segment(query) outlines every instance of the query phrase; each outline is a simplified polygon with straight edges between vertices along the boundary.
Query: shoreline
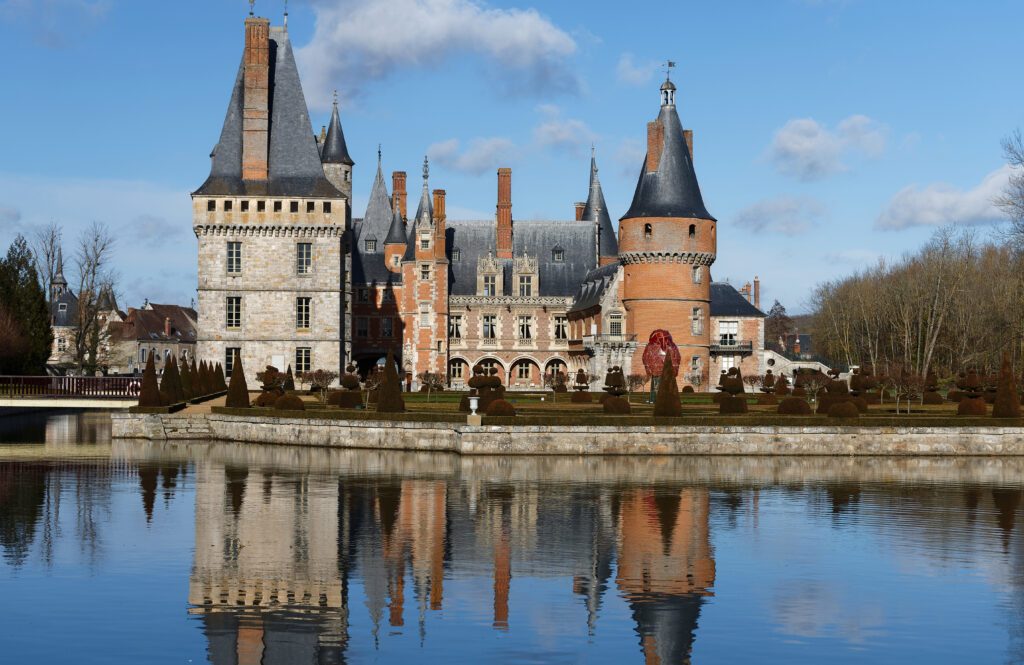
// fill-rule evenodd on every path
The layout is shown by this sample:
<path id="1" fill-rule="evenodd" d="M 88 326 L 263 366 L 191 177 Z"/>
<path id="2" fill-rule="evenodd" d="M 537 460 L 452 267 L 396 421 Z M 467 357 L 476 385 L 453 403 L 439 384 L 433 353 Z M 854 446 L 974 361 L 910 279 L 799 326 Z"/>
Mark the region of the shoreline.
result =
<path id="1" fill-rule="evenodd" d="M 462 455 L 552 456 L 717 456 L 1024 456 L 1024 427 L 970 425 L 962 427 L 852 425 L 692 425 L 610 426 L 470 425 L 462 423 L 269 417 L 255 414 L 243 416 L 213 413 L 149 414 L 111 412 L 112 438 L 160 441 L 212 441 L 324 448 L 440 452 Z"/>

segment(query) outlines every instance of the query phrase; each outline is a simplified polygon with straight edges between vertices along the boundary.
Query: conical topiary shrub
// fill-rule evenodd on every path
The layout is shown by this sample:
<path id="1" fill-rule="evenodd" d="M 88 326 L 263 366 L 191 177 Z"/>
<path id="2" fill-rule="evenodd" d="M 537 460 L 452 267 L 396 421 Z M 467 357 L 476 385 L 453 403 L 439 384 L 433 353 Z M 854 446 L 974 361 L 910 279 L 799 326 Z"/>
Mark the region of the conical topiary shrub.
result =
<path id="1" fill-rule="evenodd" d="M 1021 407 L 1015 379 L 1012 370 L 1008 354 L 1004 353 L 993 407 L 992 418 L 1021 418 Z"/>
<path id="2" fill-rule="evenodd" d="M 167 395 L 170 404 L 176 404 L 184 401 L 184 397 L 182 389 L 176 359 L 172 355 L 166 364 L 160 387 L 161 392 Z"/>
<path id="3" fill-rule="evenodd" d="M 287 368 L 286 377 L 282 386 L 283 390 L 288 391 L 295 391 L 295 385 L 293 372 L 290 363 Z"/>
<path id="4" fill-rule="evenodd" d="M 379 390 L 377 409 L 377 413 L 400 413 L 405 411 L 405 405 L 401 393 L 400 383 L 392 353 L 388 352 L 384 372 L 384 378 Z"/>
<path id="5" fill-rule="evenodd" d="M 657 417 L 679 417 L 682 413 L 681 403 L 676 382 L 676 374 L 671 355 L 666 355 L 662 372 L 660 379 L 656 396 L 653 415 Z"/>
<path id="6" fill-rule="evenodd" d="M 182 392 L 185 400 L 193 399 L 197 395 L 193 392 L 192 381 L 192 377 L 188 361 L 183 361 L 180 370 L 180 381 L 182 388 Z"/>
<path id="7" fill-rule="evenodd" d="M 160 407 L 162 404 L 155 370 L 155 366 L 152 353 L 147 359 L 146 366 L 142 376 L 142 380 L 139 398 L 138 406 L 143 407 Z"/>
<path id="8" fill-rule="evenodd" d="M 224 373 L 222 365 L 218 362 L 215 367 L 214 372 L 214 376 L 215 392 L 222 392 L 227 390 L 227 384 L 224 377 Z"/>
<path id="9" fill-rule="evenodd" d="M 236 353 L 234 360 L 231 378 L 227 393 L 225 405 L 230 408 L 250 408 L 250 404 L 247 386 L 240 355 Z"/>
<path id="10" fill-rule="evenodd" d="M 200 380 L 203 392 L 203 394 L 209 394 L 214 391 L 213 388 L 209 365 L 205 360 L 200 365 Z"/>

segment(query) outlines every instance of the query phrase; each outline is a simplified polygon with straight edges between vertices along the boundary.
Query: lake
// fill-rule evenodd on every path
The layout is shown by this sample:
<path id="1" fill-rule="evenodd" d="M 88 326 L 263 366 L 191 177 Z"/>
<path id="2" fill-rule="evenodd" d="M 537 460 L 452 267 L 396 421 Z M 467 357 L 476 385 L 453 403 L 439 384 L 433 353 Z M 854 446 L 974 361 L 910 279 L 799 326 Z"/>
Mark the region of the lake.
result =
<path id="1" fill-rule="evenodd" d="M 205 663 L 243 665 L 290 663 L 821 663 L 1024 663 L 1024 538 L 1020 529 L 1024 458 L 476 458 L 442 454 L 334 450 L 221 443 L 162 443 L 110 440 L 109 418 L 103 413 L 53 413 L 0 419 L 0 663 Z"/>

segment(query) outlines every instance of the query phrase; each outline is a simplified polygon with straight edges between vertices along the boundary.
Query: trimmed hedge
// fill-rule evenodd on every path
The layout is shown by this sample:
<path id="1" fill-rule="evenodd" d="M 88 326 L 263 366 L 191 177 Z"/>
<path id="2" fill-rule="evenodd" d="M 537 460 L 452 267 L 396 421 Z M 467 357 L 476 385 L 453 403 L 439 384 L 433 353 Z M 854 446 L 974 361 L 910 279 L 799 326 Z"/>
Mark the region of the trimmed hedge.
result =
<path id="1" fill-rule="evenodd" d="M 574 391 L 571 396 L 571 403 L 591 403 L 593 400 L 590 392 L 586 391 Z"/>
<path id="2" fill-rule="evenodd" d="M 281 394 L 275 391 L 263 391 L 251 402 L 253 407 L 270 408 L 274 407 Z"/>
<path id="3" fill-rule="evenodd" d="M 280 411 L 305 411 L 305 404 L 301 398 L 293 394 L 286 394 L 277 398 L 273 406 L 274 409 Z"/>
<path id="4" fill-rule="evenodd" d="M 130 413 L 143 414 L 168 414 L 177 412 L 183 410 L 187 405 L 186 403 L 182 402 L 166 406 L 157 406 L 153 407 L 137 406 L 129 407 L 128 412 Z"/>
<path id="5" fill-rule="evenodd" d="M 486 415 L 496 417 L 513 417 L 517 415 L 515 407 L 509 402 L 503 399 L 496 399 L 489 404 L 487 408 Z"/>
<path id="6" fill-rule="evenodd" d="M 829 408 L 828 417 L 833 418 L 860 418 L 860 412 L 856 405 L 851 400 L 842 401 L 836 402 Z"/>
<path id="7" fill-rule="evenodd" d="M 626 415 L 631 414 L 632 410 L 630 404 L 627 400 L 620 397 L 609 396 L 603 401 L 603 410 L 605 414 L 618 415 Z"/>
<path id="8" fill-rule="evenodd" d="M 778 406 L 777 413 L 782 415 L 799 416 L 809 416 L 813 413 L 809 403 L 803 397 L 793 397 L 785 397 Z"/>

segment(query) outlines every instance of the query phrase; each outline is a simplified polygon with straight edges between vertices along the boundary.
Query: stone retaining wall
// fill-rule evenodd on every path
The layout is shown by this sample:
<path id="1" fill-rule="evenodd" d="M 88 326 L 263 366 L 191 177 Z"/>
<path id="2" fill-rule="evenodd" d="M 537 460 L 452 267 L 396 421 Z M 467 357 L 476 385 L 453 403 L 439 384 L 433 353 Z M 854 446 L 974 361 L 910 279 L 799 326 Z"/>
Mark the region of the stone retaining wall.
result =
<path id="1" fill-rule="evenodd" d="M 209 414 L 146 414 L 112 413 L 112 437 L 158 440 L 213 440 L 285 445 L 448 452 L 469 455 L 850 455 L 879 456 L 926 455 L 947 456 L 972 455 L 1024 455 L 1024 427 L 954 427 L 760 426 L 653 426 L 621 427 L 473 426 L 458 424 L 378 421 L 354 421 Z"/>

